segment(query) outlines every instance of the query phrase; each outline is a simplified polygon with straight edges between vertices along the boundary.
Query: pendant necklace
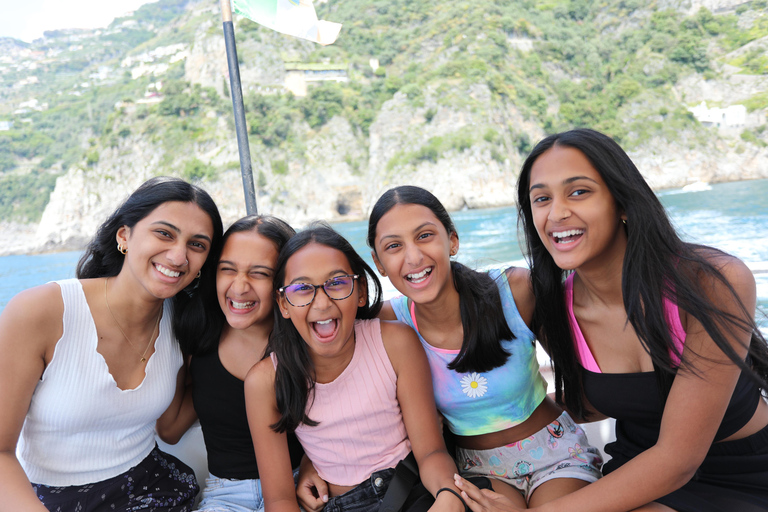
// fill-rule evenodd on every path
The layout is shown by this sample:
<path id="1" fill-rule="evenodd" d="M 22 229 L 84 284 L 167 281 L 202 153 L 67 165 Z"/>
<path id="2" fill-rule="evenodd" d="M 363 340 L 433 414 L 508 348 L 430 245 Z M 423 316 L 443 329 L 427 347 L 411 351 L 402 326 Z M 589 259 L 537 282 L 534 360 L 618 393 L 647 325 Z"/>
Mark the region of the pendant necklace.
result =
<path id="1" fill-rule="evenodd" d="M 107 296 L 107 284 L 109 278 L 105 278 L 104 296 L 106 305 L 111 316 L 126 340 L 138 354 L 138 350 L 128 337 L 113 313 L 109 304 Z M 155 336 L 155 332 L 157 331 L 162 312 L 162 307 L 161 307 L 157 317 L 156 323 L 150 336 L 149 341 L 144 351 L 140 355 L 140 362 L 143 363 L 147 361 L 145 356 Z"/>

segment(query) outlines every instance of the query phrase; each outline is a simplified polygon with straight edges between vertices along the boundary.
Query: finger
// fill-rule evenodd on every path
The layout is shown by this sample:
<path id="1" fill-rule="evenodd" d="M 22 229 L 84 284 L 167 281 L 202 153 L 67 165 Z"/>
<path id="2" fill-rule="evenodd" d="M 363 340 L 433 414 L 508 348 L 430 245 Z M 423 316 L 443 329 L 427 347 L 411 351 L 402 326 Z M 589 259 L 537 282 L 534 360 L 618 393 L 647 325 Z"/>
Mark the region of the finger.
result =
<path id="1" fill-rule="evenodd" d="M 316 490 L 318 496 L 323 503 L 327 503 L 329 498 L 328 493 L 328 486 L 326 481 L 322 479 L 319 475 L 314 474 L 311 479 Z"/>

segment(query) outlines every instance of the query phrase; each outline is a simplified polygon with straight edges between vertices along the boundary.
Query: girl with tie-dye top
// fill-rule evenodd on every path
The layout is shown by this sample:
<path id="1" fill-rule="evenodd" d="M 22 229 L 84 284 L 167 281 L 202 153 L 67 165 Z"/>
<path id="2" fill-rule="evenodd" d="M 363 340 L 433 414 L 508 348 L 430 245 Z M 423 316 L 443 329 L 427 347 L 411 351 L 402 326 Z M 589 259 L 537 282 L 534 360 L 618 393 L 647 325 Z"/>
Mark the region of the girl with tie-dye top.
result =
<path id="1" fill-rule="evenodd" d="M 386 303 L 379 317 L 385 319 L 397 319 L 410 325 L 418 334 L 429 361 L 437 406 L 455 437 L 458 465 L 463 475 L 491 477 L 494 487 L 524 508 L 546 502 L 576 490 L 599 478 L 601 459 L 598 451 L 589 445 L 583 432 L 546 394 L 546 384 L 539 373 L 535 353 L 534 336 L 529 327 L 534 302 L 526 270 L 514 268 L 486 273 L 474 271 L 450 259 L 458 251 L 459 237 L 448 213 L 434 195 L 418 187 L 404 186 L 389 190 L 377 201 L 370 216 L 368 238 L 376 267 L 404 295 Z"/>

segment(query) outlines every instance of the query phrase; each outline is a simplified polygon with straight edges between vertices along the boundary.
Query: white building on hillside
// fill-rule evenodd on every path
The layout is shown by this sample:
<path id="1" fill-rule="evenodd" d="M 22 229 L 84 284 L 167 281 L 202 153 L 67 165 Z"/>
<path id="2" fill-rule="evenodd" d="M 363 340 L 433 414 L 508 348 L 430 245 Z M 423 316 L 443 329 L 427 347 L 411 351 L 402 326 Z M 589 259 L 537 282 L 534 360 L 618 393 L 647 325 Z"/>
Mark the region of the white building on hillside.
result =
<path id="1" fill-rule="evenodd" d="M 708 108 L 706 102 L 702 101 L 699 105 L 687 109 L 693 113 L 694 117 L 705 126 L 715 126 L 725 128 L 729 128 L 744 127 L 747 120 L 747 108 L 743 105 L 732 105 L 725 108 L 717 108 L 719 107 Z"/>

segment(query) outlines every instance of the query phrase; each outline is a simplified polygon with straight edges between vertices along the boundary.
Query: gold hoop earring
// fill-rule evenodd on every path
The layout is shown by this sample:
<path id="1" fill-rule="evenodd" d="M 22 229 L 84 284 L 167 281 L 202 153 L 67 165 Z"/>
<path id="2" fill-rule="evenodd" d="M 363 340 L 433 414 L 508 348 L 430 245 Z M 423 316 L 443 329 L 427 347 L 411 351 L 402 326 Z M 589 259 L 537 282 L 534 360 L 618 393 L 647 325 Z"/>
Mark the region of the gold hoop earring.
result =
<path id="1" fill-rule="evenodd" d="M 196 277 L 198 280 L 201 276 L 201 271 L 199 271 Z"/>
<path id="2" fill-rule="evenodd" d="M 626 219 L 622 219 L 623 224 L 626 225 L 627 225 L 627 221 Z"/>
<path id="3" fill-rule="evenodd" d="M 122 245 L 118 243 L 117 245 L 117 249 L 120 253 L 124 255 L 127 254 L 127 248 L 123 247 Z"/>

